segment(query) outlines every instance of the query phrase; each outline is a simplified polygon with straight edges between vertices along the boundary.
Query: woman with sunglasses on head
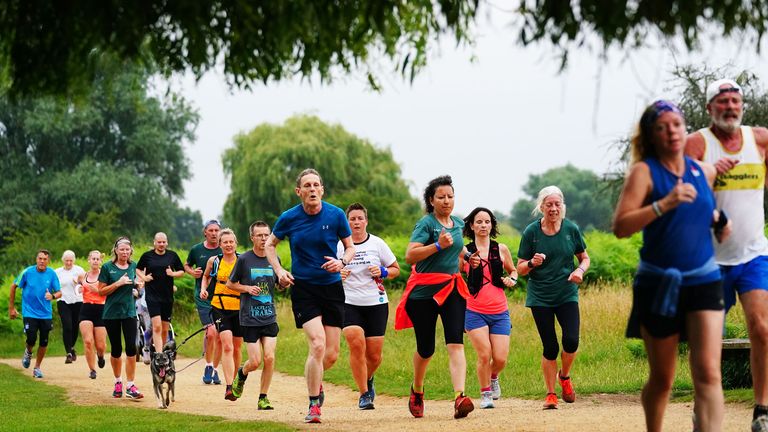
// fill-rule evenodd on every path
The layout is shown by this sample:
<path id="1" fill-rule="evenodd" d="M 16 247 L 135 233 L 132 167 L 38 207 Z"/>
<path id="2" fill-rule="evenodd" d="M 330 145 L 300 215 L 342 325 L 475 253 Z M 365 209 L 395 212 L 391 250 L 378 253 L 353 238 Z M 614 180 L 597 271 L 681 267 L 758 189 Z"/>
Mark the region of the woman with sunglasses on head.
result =
<path id="1" fill-rule="evenodd" d="M 684 115 L 678 107 L 671 102 L 660 100 L 650 105 L 643 113 L 631 142 L 632 162 L 614 215 L 613 230 L 616 236 L 622 238 L 643 230 L 643 245 L 640 251 L 640 261 L 633 287 L 633 303 L 627 331 L 627 337 L 642 337 L 648 354 L 649 376 L 641 396 L 648 431 L 662 431 L 663 416 L 672 390 L 678 353 L 678 343 L 687 339 L 695 399 L 694 412 L 695 430 L 712 431 L 721 430 L 724 408 L 720 367 L 724 304 L 720 270 L 714 259 L 713 233 L 716 241 L 723 241 L 730 234 L 730 226 L 724 214 L 716 210 L 712 186 L 716 173 L 712 165 L 695 161 L 685 156 L 686 126 Z"/>
<path id="2" fill-rule="evenodd" d="M 474 404 L 464 392 L 466 377 L 466 360 L 463 341 L 466 305 L 466 300 L 470 295 L 466 284 L 459 271 L 459 256 L 468 254 L 462 240 L 463 220 L 453 215 L 454 203 L 454 190 L 451 177 L 446 175 L 431 180 L 425 189 L 423 197 L 427 214 L 416 223 L 406 250 L 406 261 L 414 267 L 396 311 L 395 330 L 413 327 L 416 338 L 416 351 L 413 356 L 414 377 L 408 407 L 412 415 L 417 418 L 424 417 L 424 384 L 427 368 L 435 351 L 435 337 L 437 317 L 441 317 L 449 360 L 449 369 L 454 392 L 454 418 L 465 418 L 474 408 Z M 480 262 L 476 254 L 467 258 L 473 268 L 479 267 Z"/>
<path id="3" fill-rule="evenodd" d="M 123 351 L 121 333 L 124 338 L 126 359 L 125 373 L 127 378 L 125 393 L 126 397 L 132 399 L 142 399 L 143 395 L 137 388 L 134 382 L 136 366 L 136 345 L 137 329 L 136 312 L 133 291 L 137 286 L 136 264 L 130 260 L 133 251 L 131 241 L 126 237 L 119 237 L 115 243 L 112 252 L 113 258 L 102 266 L 100 272 L 98 293 L 106 297 L 103 314 L 104 321 L 111 347 L 111 354 L 110 361 L 115 379 L 113 397 L 118 398 L 123 397 L 122 370 L 122 355 Z"/>

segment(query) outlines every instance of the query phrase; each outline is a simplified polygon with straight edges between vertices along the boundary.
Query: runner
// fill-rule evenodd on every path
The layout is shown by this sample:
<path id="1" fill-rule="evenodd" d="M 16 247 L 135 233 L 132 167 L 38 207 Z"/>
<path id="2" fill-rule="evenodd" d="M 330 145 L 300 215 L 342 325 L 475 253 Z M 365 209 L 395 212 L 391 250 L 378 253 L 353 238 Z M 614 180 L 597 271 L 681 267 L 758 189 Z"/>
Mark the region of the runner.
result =
<path id="1" fill-rule="evenodd" d="M 374 409 L 375 390 L 374 385 L 374 374 L 381 363 L 383 346 L 389 311 L 387 294 L 383 283 L 384 278 L 395 279 L 400 273 L 400 268 L 395 256 L 385 242 L 380 238 L 367 232 L 368 218 L 367 210 L 361 203 L 353 203 L 345 210 L 350 225 L 355 251 L 354 257 L 341 272 L 345 295 L 343 332 L 350 351 L 349 361 L 352 374 L 360 392 L 358 406 L 360 410 Z M 344 251 L 343 243 L 337 243 L 337 256 L 342 258 Z"/>
<path id="2" fill-rule="evenodd" d="M 83 303 L 82 288 L 79 281 L 81 276 L 85 273 L 84 269 L 78 265 L 74 264 L 76 257 L 74 252 L 70 250 L 66 250 L 62 256 L 62 260 L 63 266 L 55 270 L 61 289 L 62 295 L 57 303 L 57 307 L 62 326 L 63 341 L 66 354 L 65 364 L 69 364 L 76 360 L 75 343 L 76 345 L 78 334 L 78 324 L 80 312 Z"/>
<path id="3" fill-rule="evenodd" d="M 210 299 L 201 299 L 200 293 L 203 271 L 209 259 L 222 253 L 218 240 L 218 236 L 221 228 L 219 221 L 211 219 L 205 222 L 203 228 L 204 241 L 193 246 L 189 252 L 184 268 L 187 273 L 195 279 L 194 301 L 202 325 L 206 327 L 206 332 L 203 349 L 206 363 L 202 380 L 206 384 L 220 384 L 217 368 L 221 358 L 221 343 L 211 317 L 211 306 Z"/>
<path id="4" fill-rule="evenodd" d="M 454 208 L 454 191 L 451 176 L 442 176 L 431 180 L 424 192 L 423 197 L 427 214 L 418 221 L 412 233 L 406 252 L 406 261 L 413 266 L 406 288 L 397 307 L 395 323 L 395 330 L 413 327 L 416 338 L 416 351 L 413 356 L 414 376 L 409 402 L 409 410 L 416 419 L 424 416 L 424 383 L 427 367 L 434 353 L 437 315 L 441 317 L 449 360 L 449 368 L 454 391 L 454 418 L 466 417 L 474 408 L 473 402 L 464 393 L 466 374 L 466 362 L 463 341 L 466 305 L 466 299 L 471 295 L 459 271 L 459 255 L 468 252 L 462 242 L 463 220 L 451 214 Z M 470 260 L 472 268 L 478 267 L 480 262 L 476 254 Z"/>
<path id="5" fill-rule="evenodd" d="M 140 399 L 144 397 L 135 385 L 137 323 L 133 292 L 140 280 L 136 273 L 136 264 L 130 260 L 133 251 L 130 240 L 126 237 L 119 237 L 116 241 L 112 250 L 113 258 L 102 266 L 99 276 L 99 288 L 98 293 L 106 297 L 102 318 L 105 325 L 111 348 L 110 363 L 114 374 L 115 382 L 113 397 L 118 398 L 123 397 L 122 368 L 122 357 L 123 349 L 121 337 L 121 332 L 125 341 L 125 352 L 126 356 L 125 365 L 126 384 L 125 397 L 132 399 Z"/>
<path id="6" fill-rule="evenodd" d="M 720 271 L 715 261 L 710 233 L 713 226 L 718 240 L 726 239 L 731 229 L 723 214 L 715 211 L 715 201 L 710 188 L 716 173 L 712 165 L 697 162 L 684 156 L 686 129 L 683 114 L 675 104 L 661 100 L 653 103 L 642 114 L 637 131 L 631 141 L 632 161 L 614 217 L 613 230 L 618 238 L 628 237 L 638 231 L 643 230 L 643 245 L 640 251 L 640 261 L 633 288 L 633 303 L 627 331 L 627 337 L 642 337 L 648 354 L 649 376 L 641 395 L 648 432 L 660 431 L 673 384 L 678 351 L 678 342 L 688 339 L 690 367 L 695 395 L 694 430 L 721 430 L 724 408 L 720 366 L 724 310 Z"/>
<path id="7" fill-rule="evenodd" d="M 716 261 L 721 267 L 726 311 L 735 305 L 737 292 L 743 308 L 750 340 L 750 360 L 755 404 L 752 431 L 768 431 L 768 242 L 764 233 L 765 220 L 763 206 L 765 188 L 768 141 L 768 128 L 741 126 L 743 111 L 742 89 L 734 80 L 722 79 L 709 84 L 706 91 L 707 103 L 706 108 L 713 122 L 710 126 L 688 136 L 685 153 L 694 158 L 714 165 L 718 172 L 714 188 L 717 205 L 734 221 L 732 235 L 722 243 L 715 243 Z"/>
<path id="8" fill-rule="evenodd" d="M 291 296 L 293 312 L 297 328 L 302 328 L 309 344 L 309 352 L 305 369 L 309 400 L 309 411 L 304 420 L 308 423 L 319 423 L 321 419 L 321 409 L 324 399 L 322 384 L 323 373 L 335 363 L 338 357 L 341 330 L 344 320 L 344 292 L 339 271 L 352 260 L 354 253 L 349 225 L 342 210 L 322 200 L 324 189 L 322 179 L 317 171 L 310 168 L 301 172 L 297 179 L 295 191 L 302 203 L 281 214 L 267 243 L 266 249 L 268 260 L 273 267 L 282 286 L 293 285 Z M 285 271 L 277 257 L 276 247 L 285 237 L 290 237 L 290 246 L 292 265 L 291 272 Z M 336 258 L 336 244 L 340 239 L 346 251 L 341 259 Z"/>
<path id="9" fill-rule="evenodd" d="M 574 223 L 565 218 L 566 208 L 562 191 L 557 186 L 547 186 L 540 191 L 532 214 L 541 214 L 541 218 L 532 223 L 523 231 L 518 254 L 517 271 L 522 276 L 529 275 L 525 306 L 530 308 L 543 345 L 543 354 L 541 365 L 547 392 L 543 409 L 556 409 L 558 401 L 555 391 L 555 380 L 559 381 L 562 391 L 562 399 L 567 403 L 574 403 L 576 396 L 570 376 L 570 371 L 576 356 L 579 343 L 580 317 L 578 302 L 578 287 L 591 264 L 581 232 Z M 561 367 L 558 371 L 557 358 L 559 347 L 555 330 L 555 317 L 560 324 L 562 337 Z M 578 261 L 578 266 L 574 268 L 574 255 Z"/>
<path id="10" fill-rule="evenodd" d="M 211 316 L 214 323 L 218 321 L 217 329 L 221 345 L 222 355 L 221 359 L 226 386 L 224 399 L 233 401 L 237 400 L 232 390 L 235 368 L 241 361 L 241 348 L 243 335 L 239 320 L 240 300 L 240 293 L 231 289 L 227 288 L 226 284 L 238 258 L 236 251 L 237 241 L 235 234 L 231 229 L 225 228 L 219 232 L 219 243 L 222 249 L 222 254 L 210 258 L 204 270 L 200 295 L 203 300 L 209 297 L 208 288 L 213 278 L 214 288 L 211 296 Z"/>
<path id="11" fill-rule="evenodd" d="M 96 365 L 102 369 L 105 365 L 104 355 L 106 347 L 106 330 L 102 317 L 106 298 L 98 293 L 99 288 L 98 279 L 103 258 L 103 254 L 95 249 L 88 254 L 89 271 L 80 276 L 78 281 L 82 292 L 83 304 L 80 310 L 79 321 L 79 328 L 82 336 L 86 359 L 89 369 L 89 378 L 97 379 Z"/>
<path id="12" fill-rule="evenodd" d="M 155 249 L 145 252 L 140 258 L 137 265 L 138 275 L 144 282 L 147 307 L 151 320 L 152 336 L 154 351 L 161 352 L 168 339 L 168 334 L 172 317 L 174 294 L 174 279 L 184 276 L 184 270 L 180 259 L 176 252 L 167 248 L 168 242 L 166 234 L 162 232 L 155 233 L 153 244 Z"/>
<path id="13" fill-rule="evenodd" d="M 277 322 L 274 301 L 276 276 L 266 257 L 265 246 L 270 233 L 269 225 L 262 221 L 256 221 L 250 225 L 249 231 L 253 246 L 252 250 L 243 253 L 238 259 L 227 283 L 227 288 L 240 292 L 240 321 L 243 331 L 243 338 L 247 345 L 248 358 L 235 376 L 232 389 L 235 397 L 241 397 L 244 385 L 249 373 L 257 369 L 262 362 L 263 353 L 263 368 L 260 380 L 260 392 L 257 406 L 257 410 L 272 410 L 273 406 L 267 396 L 274 370 L 276 342 L 279 329 Z"/>
<path id="14" fill-rule="evenodd" d="M 495 407 L 493 400 L 500 398 L 501 392 L 498 376 L 505 366 L 508 357 L 511 328 L 511 321 L 504 287 L 513 288 L 516 284 L 518 274 L 508 247 L 493 240 L 498 234 L 497 221 L 493 213 L 486 208 L 476 207 L 464 220 L 463 235 L 473 241 L 466 246 L 469 254 L 477 252 L 482 264 L 475 269 L 470 269 L 469 264 L 462 259 L 461 267 L 467 274 L 468 285 L 471 296 L 467 300 L 467 309 L 465 315 L 465 329 L 477 354 L 477 371 L 481 394 L 480 407 L 484 409 Z M 502 276 L 504 271 L 508 273 L 507 277 Z"/>
<path id="15" fill-rule="evenodd" d="M 22 289 L 22 313 L 26 343 L 26 348 L 22 360 L 23 368 L 29 368 L 31 362 L 32 350 L 37 342 L 38 332 L 40 338 L 39 345 L 36 352 L 35 365 L 33 369 L 33 377 L 43 379 L 43 374 L 40 367 L 47 350 L 49 333 L 53 329 L 51 300 L 60 298 L 62 294 L 58 278 L 53 270 L 48 267 L 50 252 L 42 248 L 36 255 L 36 265 L 26 268 L 18 279 L 18 283 L 13 283 L 10 288 L 9 297 L 9 319 L 16 319 L 18 315 L 15 305 L 15 293 L 17 286 Z"/>

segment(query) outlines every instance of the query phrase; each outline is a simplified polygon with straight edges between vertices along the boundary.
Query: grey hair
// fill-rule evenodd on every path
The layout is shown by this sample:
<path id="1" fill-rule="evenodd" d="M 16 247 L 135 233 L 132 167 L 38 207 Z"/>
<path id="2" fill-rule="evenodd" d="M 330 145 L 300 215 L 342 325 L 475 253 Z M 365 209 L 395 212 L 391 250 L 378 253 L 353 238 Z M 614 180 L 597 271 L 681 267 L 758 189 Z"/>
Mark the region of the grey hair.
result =
<path id="1" fill-rule="evenodd" d="M 61 260 L 63 261 L 69 257 L 70 258 L 73 260 L 77 259 L 76 258 L 75 253 L 71 250 L 65 250 L 62 255 L 62 256 Z"/>
<path id="2" fill-rule="evenodd" d="M 550 185 L 543 188 L 539 191 L 536 203 L 531 213 L 534 217 L 538 215 L 543 214 L 541 208 L 545 199 L 552 195 L 556 195 L 560 197 L 563 202 L 561 215 L 563 220 L 565 218 L 566 208 L 564 196 L 560 188 L 554 185 Z"/>

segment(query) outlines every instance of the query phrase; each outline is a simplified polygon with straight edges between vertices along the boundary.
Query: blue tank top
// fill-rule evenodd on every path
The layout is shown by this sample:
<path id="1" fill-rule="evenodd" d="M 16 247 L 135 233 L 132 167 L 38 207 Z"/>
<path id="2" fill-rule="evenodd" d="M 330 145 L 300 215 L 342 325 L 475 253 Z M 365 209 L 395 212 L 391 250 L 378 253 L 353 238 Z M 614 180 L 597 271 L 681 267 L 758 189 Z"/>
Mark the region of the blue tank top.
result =
<path id="1" fill-rule="evenodd" d="M 715 206 L 715 200 L 704 173 L 700 166 L 690 158 L 685 157 L 685 170 L 682 181 L 693 185 L 698 193 L 694 203 L 683 203 L 659 217 L 643 229 L 643 246 L 639 252 L 642 260 L 662 268 L 676 268 L 683 272 L 701 267 L 714 256 L 714 249 L 710 230 Z M 667 195 L 678 182 L 678 177 L 663 167 L 656 158 L 648 158 L 643 161 L 649 166 L 653 187 L 648 203 L 661 199 Z M 696 285 L 720 280 L 719 270 L 706 275 L 683 281 L 683 285 Z"/>

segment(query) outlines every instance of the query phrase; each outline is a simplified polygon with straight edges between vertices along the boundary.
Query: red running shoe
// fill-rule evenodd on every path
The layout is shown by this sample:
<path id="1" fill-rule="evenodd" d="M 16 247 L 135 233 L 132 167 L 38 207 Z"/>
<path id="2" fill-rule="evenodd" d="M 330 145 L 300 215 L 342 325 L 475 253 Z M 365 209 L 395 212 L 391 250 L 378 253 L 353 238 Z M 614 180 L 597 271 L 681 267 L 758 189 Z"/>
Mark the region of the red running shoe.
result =
<path id="1" fill-rule="evenodd" d="M 463 393 L 455 399 L 454 408 L 455 406 L 454 418 L 456 419 L 465 417 L 474 410 L 474 405 L 470 398 L 466 396 Z"/>
<path id="2" fill-rule="evenodd" d="M 544 406 L 543 404 L 543 409 L 547 410 L 550 409 L 557 409 L 558 399 L 556 393 L 548 393 L 545 399 Z"/>
<path id="3" fill-rule="evenodd" d="M 561 398 L 567 403 L 571 403 L 575 402 L 576 396 L 570 377 L 563 378 L 560 376 L 560 372 L 558 372 L 558 378 L 560 385 L 562 389 L 562 393 Z"/>
<path id="4" fill-rule="evenodd" d="M 408 406 L 410 412 L 415 418 L 419 418 L 423 417 L 424 409 L 424 402 L 423 398 L 425 393 L 418 393 L 413 390 L 413 386 L 411 388 L 410 396 Z"/>

